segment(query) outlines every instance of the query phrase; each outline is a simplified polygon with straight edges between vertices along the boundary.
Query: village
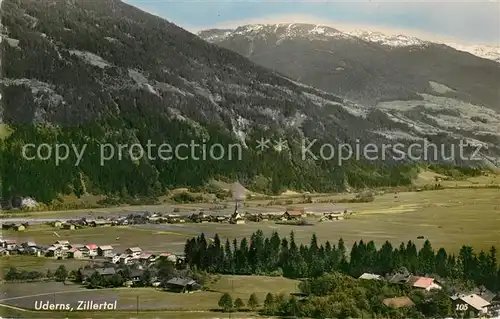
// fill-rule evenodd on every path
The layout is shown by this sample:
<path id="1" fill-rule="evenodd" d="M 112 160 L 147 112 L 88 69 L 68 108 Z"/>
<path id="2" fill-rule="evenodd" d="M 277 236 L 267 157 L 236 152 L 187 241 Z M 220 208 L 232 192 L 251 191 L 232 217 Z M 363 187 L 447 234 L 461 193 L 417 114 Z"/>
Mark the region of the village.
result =
<path id="1" fill-rule="evenodd" d="M 300 225 L 299 221 L 309 218 L 314 218 L 320 222 L 328 221 L 341 220 L 345 219 L 353 213 L 346 209 L 308 210 L 304 208 L 300 208 L 288 209 L 283 212 L 259 213 L 251 212 L 239 212 L 237 204 L 232 214 L 217 214 L 217 211 L 206 211 L 202 210 L 180 214 L 175 212 L 171 213 L 139 212 L 131 213 L 114 217 L 103 217 L 110 214 L 102 213 L 89 213 L 89 217 L 99 214 L 99 216 L 90 218 L 86 217 L 64 220 L 55 220 L 48 223 L 58 229 L 75 230 L 86 227 L 124 226 L 146 224 L 163 224 L 196 223 L 217 223 L 244 224 L 247 222 L 263 222 L 272 221 L 280 223 L 296 223 Z M 2 229 L 7 230 L 24 231 L 30 224 L 26 222 L 21 223 L 2 223 Z"/>
<path id="2" fill-rule="evenodd" d="M 112 276 L 119 273 L 121 269 L 127 268 L 132 272 L 128 274 L 129 280 L 125 281 L 124 285 L 130 287 L 139 281 L 147 268 L 154 273 L 154 266 L 157 261 L 165 259 L 172 263 L 178 268 L 182 269 L 185 258 L 183 254 L 168 252 L 153 253 L 145 251 L 140 247 L 130 247 L 120 250 L 108 243 L 80 243 L 71 242 L 67 240 L 60 239 L 49 245 L 41 245 L 32 240 L 21 242 L 11 239 L 0 238 L 0 256 L 29 256 L 61 260 L 77 260 L 89 262 L 81 274 L 83 283 L 95 272 L 101 276 Z M 61 237 L 56 231 L 63 230 L 76 231 L 87 228 L 125 227 L 134 225 L 157 224 L 206 223 L 227 223 L 237 225 L 249 222 L 264 222 L 289 223 L 298 225 L 314 213 L 301 209 L 289 209 L 282 213 L 239 213 L 237 203 L 231 215 L 219 215 L 214 212 L 197 211 L 182 214 L 172 213 L 137 212 L 106 218 L 100 215 L 111 215 L 100 212 L 95 218 L 83 217 L 65 220 L 56 220 L 45 223 L 53 229 L 54 237 Z M 189 286 L 189 290 L 201 289 L 200 285 L 191 278 L 171 278 L 170 288 L 184 282 L 183 286 Z M 320 221 L 335 220 L 342 220 L 347 213 L 347 209 L 342 211 L 324 212 L 317 217 Z M 2 223 L 2 229 L 23 232 L 37 225 L 31 225 L 27 222 L 21 223 Z M 168 284 L 157 282 L 155 277 L 151 277 L 149 284 L 154 287 Z"/>
<path id="3" fill-rule="evenodd" d="M 86 284 L 93 275 L 97 274 L 100 279 L 106 281 L 118 274 L 126 278 L 122 285 L 126 287 L 142 287 L 147 286 L 168 291 L 185 293 L 204 290 L 203 284 L 184 271 L 176 274 L 186 274 L 182 276 L 175 276 L 166 280 L 161 280 L 158 276 L 158 261 L 166 260 L 180 270 L 185 269 L 185 255 L 167 252 L 155 254 L 143 251 L 140 247 L 131 247 L 119 252 L 114 249 L 112 245 L 83 244 L 71 243 L 67 240 L 58 240 L 48 247 L 44 247 L 32 242 L 16 243 L 15 241 L 2 239 L 0 243 L 3 252 L 7 251 L 12 254 L 33 254 L 41 258 L 74 259 L 88 260 L 88 264 L 77 270 L 82 284 Z M 494 316 L 500 314 L 500 296 L 482 286 L 467 290 L 455 291 L 449 294 L 454 309 L 458 312 L 465 312 L 480 316 Z M 447 284 L 446 280 L 433 276 L 414 276 L 403 266 L 399 271 L 383 276 L 371 273 L 364 273 L 357 279 L 362 280 L 384 281 L 390 284 L 403 286 L 426 293 L 442 289 Z M 410 298 L 403 296 L 396 296 L 382 301 L 385 306 L 393 308 L 413 307 L 414 303 Z M 144 280 L 146 271 L 148 272 L 146 284 Z"/>
<path id="4" fill-rule="evenodd" d="M 116 249 L 110 243 L 74 243 L 67 240 L 59 239 L 50 245 L 39 245 L 33 241 L 19 243 L 11 239 L 0 239 L 0 255 L 32 255 L 41 258 L 48 258 L 60 260 L 70 259 L 88 261 L 87 265 L 78 270 L 81 284 L 85 284 L 96 273 L 103 281 L 118 274 L 127 279 L 121 284 L 127 287 L 142 286 L 149 286 L 177 292 L 190 292 L 202 290 L 204 285 L 189 276 L 177 276 L 163 281 L 158 278 L 157 263 L 161 260 L 166 260 L 173 264 L 178 269 L 184 269 L 185 255 L 169 252 L 153 253 L 145 251 L 140 247 L 130 247 L 120 250 Z M 125 216 L 117 216 L 109 218 L 98 217 L 94 219 L 84 217 L 65 221 L 56 220 L 49 223 L 54 229 L 54 234 L 58 237 L 57 230 L 61 229 L 77 231 L 87 227 L 101 227 L 128 226 L 140 224 L 183 223 L 228 223 L 237 225 L 252 222 L 274 221 L 278 223 L 296 223 L 304 220 L 312 214 L 302 210 L 286 210 L 283 214 L 275 213 L 264 214 L 260 213 L 239 213 L 237 204 L 232 215 L 222 215 L 201 211 L 181 215 L 173 213 L 166 214 L 143 212 L 132 213 Z M 472 312 L 478 315 L 493 315 L 500 311 L 500 297 L 481 286 L 467 291 L 455 291 L 448 296 L 452 301 L 454 309 L 461 312 Z M 446 282 L 442 279 L 430 276 L 414 276 L 404 268 L 396 273 L 383 277 L 377 274 L 365 273 L 360 276 L 359 280 L 368 280 L 385 281 L 392 284 L 405 285 L 411 288 L 425 292 L 442 289 Z M 382 301 L 385 306 L 393 308 L 410 307 L 414 305 L 413 301 L 407 297 L 386 298 Z M 314 216 L 321 221 L 330 220 L 341 220 L 350 214 L 346 209 L 341 211 L 325 212 Z M 21 232 L 31 225 L 25 224 L 3 224 L 2 229 L 13 229 Z M 144 273 L 148 271 L 147 282 L 144 282 Z M 127 276 L 123 276 L 125 270 Z"/>
<path id="5" fill-rule="evenodd" d="M 249 222 L 261 222 L 274 221 L 278 223 L 287 223 L 299 225 L 305 224 L 304 220 L 312 214 L 303 209 L 287 210 L 283 214 L 275 213 L 264 214 L 260 213 L 239 213 L 237 204 L 232 215 L 217 215 L 212 212 L 206 213 L 202 211 L 183 215 L 173 213 L 165 214 L 146 212 L 138 212 L 110 218 L 99 216 L 93 220 L 85 217 L 63 221 L 57 220 L 46 223 L 54 228 L 54 236 L 59 237 L 57 230 L 77 230 L 88 227 L 102 227 L 125 226 L 148 224 L 206 223 L 228 223 L 237 225 Z M 123 264 L 128 265 L 137 262 L 153 262 L 156 257 L 168 256 L 174 262 L 180 257 L 167 252 L 154 255 L 145 252 L 139 247 L 131 247 L 119 252 L 108 243 L 100 245 L 92 243 L 71 243 L 67 240 L 58 240 L 49 246 L 38 245 L 33 241 L 28 241 L 16 244 L 16 240 L 0 238 L 0 256 L 13 255 L 31 255 L 39 257 L 62 259 L 98 260 L 107 261 L 113 264 Z M 343 220 L 348 213 L 347 209 L 342 211 L 325 212 L 320 215 L 319 221 Z M 2 229 L 22 232 L 31 226 L 26 222 L 18 224 L 12 223 L 2 224 Z"/>
<path id="6" fill-rule="evenodd" d="M 345 227 L 357 219 L 356 210 L 331 204 L 306 207 L 289 207 L 282 210 L 241 207 L 240 201 L 236 201 L 234 208 L 222 207 L 191 209 L 185 207 L 182 211 L 171 207 L 168 212 L 140 211 L 105 212 L 88 212 L 84 215 L 18 222 L 4 220 L 1 230 L 7 230 L 8 238 L 0 238 L 0 258 L 29 258 L 44 261 L 56 261 L 59 266 L 64 265 L 69 268 L 65 279 L 81 286 L 83 290 L 87 288 L 128 287 L 131 291 L 143 289 L 154 291 L 215 293 L 204 279 L 191 272 L 182 249 L 186 240 L 204 232 L 208 236 L 223 229 L 228 234 L 237 234 L 240 238 L 251 230 L 261 228 L 295 230 L 308 234 L 316 232 L 320 226 L 323 233 Z M 442 290 L 452 303 L 454 312 L 471 313 L 478 316 L 496 316 L 500 311 L 500 297 L 483 286 L 450 288 L 456 285 L 434 274 L 413 274 L 403 268 L 397 272 L 382 276 L 375 273 L 365 273 L 357 278 L 360 282 L 381 281 L 393 286 L 401 286 L 403 291 L 420 291 L 425 295 Z M 415 306 L 415 300 L 410 299 L 407 293 L 389 295 L 378 302 L 389 308 L 410 308 Z M 41 286 L 56 279 L 37 272 L 38 278 L 16 278 L 20 283 L 39 281 Z M 158 267 L 166 261 L 176 269 L 166 277 Z M 32 269 L 21 268 L 19 274 L 30 273 Z M 412 239 L 423 239 L 428 236 L 417 236 L 414 232 Z M 92 239 L 94 234 L 109 234 Z M 317 225 L 311 229 L 300 226 Z M 162 244 L 155 244 L 156 238 Z M 232 276 L 224 272 L 223 276 Z M 308 296 L 299 296 L 302 300 Z M 292 290 L 287 293 L 293 295 Z M 42 227 L 42 231 L 36 229 Z"/>

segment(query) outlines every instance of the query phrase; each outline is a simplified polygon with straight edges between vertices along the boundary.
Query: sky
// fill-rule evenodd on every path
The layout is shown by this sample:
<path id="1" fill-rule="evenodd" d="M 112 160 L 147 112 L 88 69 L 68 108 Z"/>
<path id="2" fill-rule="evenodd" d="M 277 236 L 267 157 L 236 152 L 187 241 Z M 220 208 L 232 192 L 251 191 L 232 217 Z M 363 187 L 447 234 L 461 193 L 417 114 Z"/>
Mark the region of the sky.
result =
<path id="1" fill-rule="evenodd" d="M 308 23 L 329 25 L 343 31 L 358 29 L 395 34 L 413 35 L 426 40 L 436 40 L 468 44 L 481 44 L 500 45 L 500 0 L 436 1 L 407 1 L 403 0 L 383 1 L 379 0 L 339 1 L 335 0 L 295 1 L 281 0 L 277 1 L 255 0 L 218 0 L 125 0 L 125 2 L 168 20 L 192 32 L 212 28 L 231 28 L 246 24 L 263 23 Z"/>

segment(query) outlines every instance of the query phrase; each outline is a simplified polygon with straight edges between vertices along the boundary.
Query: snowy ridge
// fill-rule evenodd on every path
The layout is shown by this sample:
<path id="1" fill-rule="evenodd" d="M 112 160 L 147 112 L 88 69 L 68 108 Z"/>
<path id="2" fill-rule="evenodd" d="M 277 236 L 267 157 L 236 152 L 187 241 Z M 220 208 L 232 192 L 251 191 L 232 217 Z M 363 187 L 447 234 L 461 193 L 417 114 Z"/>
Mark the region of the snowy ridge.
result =
<path id="1" fill-rule="evenodd" d="M 308 37 L 312 39 L 333 37 L 336 38 L 352 38 L 351 36 L 338 30 L 328 26 L 298 23 L 288 23 L 286 24 L 260 24 L 244 25 L 232 30 L 226 29 L 222 30 L 218 29 L 205 30 L 197 33 L 198 35 L 207 41 L 212 42 L 218 42 L 238 36 L 244 36 L 249 39 L 258 38 L 262 38 L 277 37 L 277 43 L 281 42 L 286 39 L 291 39 L 299 37 Z"/>
<path id="2" fill-rule="evenodd" d="M 238 36 L 244 36 L 249 39 L 260 38 L 266 38 L 277 37 L 276 44 L 285 40 L 300 37 L 312 40 L 325 40 L 329 38 L 361 40 L 391 47 L 419 47 L 424 48 L 433 43 L 446 45 L 456 50 L 469 53 L 478 57 L 491 60 L 500 63 L 500 45 L 496 46 L 490 45 L 466 45 L 455 43 L 449 43 L 423 40 L 415 37 L 401 34 L 392 35 L 374 31 L 358 30 L 343 32 L 330 26 L 299 23 L 282 23 L 280 24 L 258 24 L 244 25 L 234 29 L 214 29 L 201 31 L 197 34 L 207 41 L 217 43 Z"/>
<path id="3" fill-rule="evenodd" d="M 484 45 L 463 45 L 459 44 L 445 43 L 447 45 L 459 51 L 467 52 L 473 55 L 486 59 L 492 60 L 500 63 L 500 46 Z"/>
<path id="4" fill-rule="evenodd" d="M 421 40 L 417 38 L 400 34 L 396 35 L 388 35 L 378 32 L 373 32 L 361 30 L 356 30 L 347 33 L 352 36 L 357 37 L 365 41 L 377 43 L 384 45 L 393 47 L 416 46 L 425 46 L 431 43 L 430 42 Z"/>
<path id="5" fill-rule="evenodd" d="M 355 30 L 357 31 L 348 32 L 348 34 L 360 38 L 365 41 L 372 42 L 394 47 L 413 46 L 425 46 L 433 43 L 446 45 L 456 50 L 469 53 L 478 57 L 491 60 L 500 63 L 500 45 L 496 46 L 490 45 L 466 45 L 455 43 L 451 43 L 434 41 L 426 41 L 413 37 L 400 34 L 398 35 L 389 35 L 378 32 L 373 32 L 361 30 Z"/>

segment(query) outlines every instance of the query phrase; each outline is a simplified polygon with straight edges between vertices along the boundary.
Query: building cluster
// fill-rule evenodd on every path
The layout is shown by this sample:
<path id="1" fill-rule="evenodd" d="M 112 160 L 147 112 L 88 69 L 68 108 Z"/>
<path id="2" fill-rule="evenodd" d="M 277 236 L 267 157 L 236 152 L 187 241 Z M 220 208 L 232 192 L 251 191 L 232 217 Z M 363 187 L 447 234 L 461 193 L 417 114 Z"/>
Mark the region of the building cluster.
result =
<path id="1" fill-rule="evenodd" d="M 73 220 L 61 221 L 54 221 L 49 224 L 56 228 L 70 230 L 80 229 L 84 227 L 95 227 L 122 226 L 144 224 L 158 224 L 167 223 L 171 224 L 184 223 L 219 223 L 242 224 L 249 222 L 284 221 L 289 221 L 300 220 L 306 218 L 308 214 L 303 210 L 287 210 L 283 213 L 258 213 L 240 212 L 236 209 L 232 214 L 218 214 L 215 212 L 196 211 L 182 215 L 173 213 L 165 213 L 139 212 L 120 217 L 106 218 L 89 219 L 85 217 Z M 339 220 L 343 219 L 345 215 L 344 211 L 326 212 L 322 214 L 321 221 L 328 220 Z"/>
<path id="2" fill-rule="evenodd" d="M 181 263 L 184 259 L 183 255 L 178 255 L 168 252 L 153 254 L 154 253 L 145 252 L 139 247 L 130 247 L 121 252 L 117 252 L 111 245 L 81 244 L 75 243 L 71 243 L 67 240 L 58 240 L 53 244 L 48 246 L 38 245 L 34 242 L 29 241 L 18 244 L 15 240 L 7 239 L 0 239 L 0 255 L 6 255 L 25 254 L 58 259 L 67 259 L 94 260 L 106 262 L 113 264 L 132 265 L 147 265 L 153 263 L 159 258 L 166 258 L 174 263 Z"/>
<path id="3" fill-rule="evenodd" d="M 282 213 L 261 213 L 239 212 L 237 206 L 232 214 L 218 214 L 214 211 L 197 211 L 181 215 L 172 213 L 135 212 L 124 216 L 110 217 L 106 218 L 101 216 L 94 218 L 83 217 L 76 219 L 63 221 L 57 220 L 48 223 L 55 228 L 65 230 L 75 230 L 87 227 L 98 227 L 121 226 L 144 224 L 158 224 L 167 223 L 171 224 L 182 223 L 219 223 L 242 224 L 249 222 L 284 221 L 294 221 L 306 218 L 308 214 L 304 209 L 289 209 Z M 329 211 L 321 213 L 321 217 L 320 221 L 337 220 L 343 220 L 348 211 L 338 211 Z M 24 231 L 29 226 L 28 223 L 17 224 L 14 223 L 10 224 L 2 224 L 2 229 L 7 230 Z"/>
<path id="4" fill-rule="evenodd" d="M 459 291 L 449 295 L 452 302 L 453 308 L 457 313 L 466 313 L 475 316 L 496 315 L 500 310 L 500 297 L 483 286 L 467 291 Z M 359 279 L 372 280 L 384 280 L 393 284 L 397 284 L 406 285 L 414 289 L 421 290 L 424 292 L 429 292 L 435 290 L 441 290 L 446 281 L 438 278 L 411 275 L 405 268 L 400 271 L 383 277 L 377 274 L 365 273 L 360 276 Z M 410 307 L 414 305 L 413 301 L 409 298 L 405 296 L 386 298 L 383 302 L 386 306 L 395 308 Z"/>
<path id="5" fill-rule="evenodd" d="M 130 247 L 121 252 L 117 252 L 111 245 L 81 244 L 71 243 L 67 240 L 59 240 L 49 246 L 38 245 L 34 242 L 26 242 L 19 244 L 14 240 L 8 239 L 0 239 L 0 255 L 26 254 L 61 259 L 71 258 L 91 261 L 88 265 L 78 270 L 84 284 L 95 272 L 103 278 L 110 277 L 126 270 L 128 280 L 123 284 L 126 286 L 132 286 L 141 280 L 145 271 L 149 270 L 151 275 L 149 284 L 154 287 L 162 287 L 170 291 L 183 292 L 199 291 L 202 287 L 199 283 L 190 278 L 178 277 L 172 278 L 165 282 L 160 282 L 157 277 L 155 265 L 157 261 L 163 258 L 171 262 L 180 268 L 185 267 L 184 262 L 184 256 L 167 252 L 161 253 L 153 253 L 145 252 L 139 247 Z"/>
<path id="6" fill-rule="evenodd" d="M 129 265 L 127 266 L 119 264 L 112 264 L 105 262 L 103 263 L 93 264 L 87 267 L 81 268 L 79 270 L 83 285 L 91 279 L 91 276 L 96 272 L 100 277 L 100 278 L 105 280 L 116 275 L 120 275 L 124 278 L 128 279 L 122 284 L 127 287 L 132 287 L 140 282 L 144 285 L 160 288 L 170 291 L 183 293 L 197 291 L 201 290 L 204 287 L 196 281 L 189 277 L 174 277 L 162 282 L 158 276 L 158 272 L 154 266 L 154 263 Z M 146 271 L 149 271 L 148 282 L 144 283 L 145 278 L 143 277 Z M 158 256 L 158 258 L 162 258 L 165 256 Z"/>

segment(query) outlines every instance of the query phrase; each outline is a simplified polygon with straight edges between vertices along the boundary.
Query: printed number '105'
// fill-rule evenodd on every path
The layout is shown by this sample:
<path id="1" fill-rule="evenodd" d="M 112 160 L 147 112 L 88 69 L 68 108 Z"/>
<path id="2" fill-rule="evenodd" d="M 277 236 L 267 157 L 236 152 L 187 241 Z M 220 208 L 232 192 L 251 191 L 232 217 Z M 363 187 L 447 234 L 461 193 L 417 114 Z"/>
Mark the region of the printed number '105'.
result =
<path id="1" fill-rule="evenodd" d="M 468 305 L 466 304 L 457 304 L 456 306 L 456 310 L 459 311 L 466 311 L 468 309 Z"/>

